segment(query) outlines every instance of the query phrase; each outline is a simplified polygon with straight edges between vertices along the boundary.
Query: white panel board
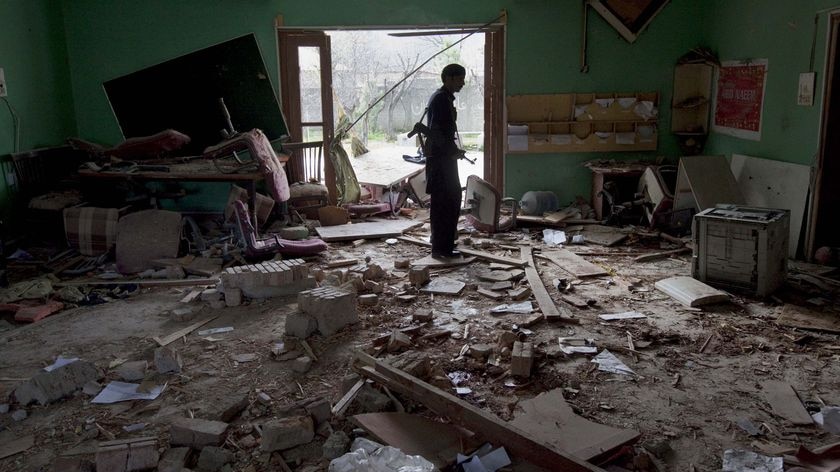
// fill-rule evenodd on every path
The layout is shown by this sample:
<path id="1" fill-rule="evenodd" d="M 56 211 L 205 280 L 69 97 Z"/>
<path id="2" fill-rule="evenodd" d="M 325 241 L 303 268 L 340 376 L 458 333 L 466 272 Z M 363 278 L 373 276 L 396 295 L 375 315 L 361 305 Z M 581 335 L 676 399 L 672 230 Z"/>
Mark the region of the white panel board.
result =
<path id="1" fill-rule="evenodd" d="M 789 253 L 790 258 L 795 257 L 804 216 L 809 190 L 811 168 L 807 166 L 736 154 L 732 154 L 731 170 L 745 199 L 747 205 L 766 208 L 786 209 L 791 211 L 790 220 Z"/>

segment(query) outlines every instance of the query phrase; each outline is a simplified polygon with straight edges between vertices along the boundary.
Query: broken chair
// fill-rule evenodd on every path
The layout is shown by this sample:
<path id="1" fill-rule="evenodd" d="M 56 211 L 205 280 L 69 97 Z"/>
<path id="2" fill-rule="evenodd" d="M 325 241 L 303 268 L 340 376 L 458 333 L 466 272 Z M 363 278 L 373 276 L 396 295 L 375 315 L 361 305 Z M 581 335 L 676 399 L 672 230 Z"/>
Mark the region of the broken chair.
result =
<path id="1" fill-rule="evenodd" d="M 285 256 L 303 257 L 317 254 L 326 250 L 328 245 L 321 239 L 311 239 L 296 241 L 283 239 L 275 235 L 260 237 L 251 221 L 247 205 L 239 199 L 233 202 L 237 227 L 242 239 L 246 257 L 253 258 L 267 258 L 279 253 Z"/>
<path id="2" fill-rule="evenodd" d="M 290 156 L 287 165 L 287 175 L 289 179 L 290 198 L 288 202 L 290 213 L 296 214 L 300 218 L 300 212 L 313 213 L 319 208 L 329 204 L 328 189 L 322 181 L 323 149 L 324 141 L 316 141 L 312 142 L 286 143 L 282 145 L 282 150 Z"/>
<path id="3" fill-rule="evenodd" d="M 489 233 L 503 232 L 515 228 L 518 209 L 518 201 L 513 198 L 502 198 L 498 190 L 488 182 L 475 175 L 470 175 L 467 179 L 465 200 L 466 204 L 465 209 L 467 213 L 466 218 L 475 229 Z M 510 214 L 502 215 L 502 206 L 509 206 Z"/>

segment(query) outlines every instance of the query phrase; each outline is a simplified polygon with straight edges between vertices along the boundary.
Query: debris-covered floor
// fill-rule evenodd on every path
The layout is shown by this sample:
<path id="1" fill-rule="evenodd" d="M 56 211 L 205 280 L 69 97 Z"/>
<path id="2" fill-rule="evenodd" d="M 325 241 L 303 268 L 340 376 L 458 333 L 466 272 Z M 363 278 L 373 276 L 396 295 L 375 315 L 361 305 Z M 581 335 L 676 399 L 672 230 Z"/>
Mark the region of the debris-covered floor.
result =
<path id="1" fill-rule="evenodd" d="M 522 403 L 544 392 L 562 396 L 575 414 L 633 439 L 627 448 L 616 445 L 606 455 L 588 451 L 606 470 L 721 470 L 724 450 L 741 449 L 771 457 L 837 442 L 828 419 L 824 428 L 790 418 L 801 411 L 784 402 L 794 389 L 810 414 L 840 403 L 837 326 L 833 321 L 819 330 L 805 331 L 792 326 L 820 313 L 836 314 L 835 291 L 838 285 L 823 268 L 793 264 L 786 286 L 765 301 L 734 293 L 729 301 L 690 309 L 654 287 L 656 281 L 690 273 L 691 254 L 677 251 L 669 257 L 637 263 L 636 256 L 680 248 L 677 243 L 625 227 L 626 241 L 610 247 L 586 243 L 561 247 L 544 243 L 541 226 L 493 235 L 461 232 L 461 247 L 519 261 L 522 248 L 531 248 L 540 278 L 560 315 L 547 320 L 531 289 L 523 270 L 479 257 L 466 265 L 429 269 L 432 287 L 458 294 L 426 293 L 422 273 L 410 264 L 428 255 L 428 248 L 403 238 L 330 243 L 329 251 L 304 261 L 314 284 L 358 292 L 338 304 L 314 306 L 330 297 L 305 302 L 320 317 L 340 317 L 356 303 L 359 322 L 320 330 L 305 339 L 287 336 L 287 317 L 301 315 L 296 292 L 308 287 L 295 278 L 270 282 L 289 285 L 292 295 L 261 298 L 245 296 L 240 304 L 222 301 L 219 292 L 198 293 L 207 279 L 171 281 L 155 286 L 100 286 L 104 303 L 67 309 L 29 325 L 5 324 L 0 336 L 3 412 L 0 416 L 0 470 L 84 470 L 85 461 L 103 460 L 102 442 L 148 438 L 122 447 L 130 456 L 153 455 L 159 470 L 179 470 L 183 466 L 201 470 L 327 470 L 329 459 L 347 452 L 350 438 L 365 434 L 351 418 L 357 413 L 404 410 L 446 423 L 459 420 L 435 414 L 421 402 L 373 383 L 364 384 L 344 411 L 331 411 L 359 379 L 352 364 L 357 350 L 411 369 L 417 376 L 508 422 L 524 414 Z M 24 405 L 13 392 L 59 358 L 77 358 L 96 367 L 93 374 L 77 371 L 64 398 Z M 104 404 L 91 401 L 111 381 L 136 382 L 141 396 L 165 385 L 158 397 Z M 572 435 L 579 444 L 609 444 L 599 429 L 564 429 L 561 420 L 536 439 L 551 443 Z M 578 278 L 551 260 L 560 251 L 573 251 L 604 273 Z M 512 375 L 523 368 L 510 358 L 530 342 L 535 357 L 529 375 Z M 607 351 L 622 363 L 622 374 L 603 371 L 591 360 Z M 210 425 L 181 424 L 193 418 L 230 423 L 216 435 Z M 405 234 L 418 240 L 428 236 L 427 224 Z M 297 319 L 294 330 L 311 334 L 307 319 Z M 626 319 L 604 320 L 598 315 L 626 313 Z M 524 456 L 506 470 L 525 470 Z M 452 457 L 429 459 L 436 464 L 455 461 Z M 192 446 L 191 457 L 178 456 L 187 452 L 177 446 Z"/>

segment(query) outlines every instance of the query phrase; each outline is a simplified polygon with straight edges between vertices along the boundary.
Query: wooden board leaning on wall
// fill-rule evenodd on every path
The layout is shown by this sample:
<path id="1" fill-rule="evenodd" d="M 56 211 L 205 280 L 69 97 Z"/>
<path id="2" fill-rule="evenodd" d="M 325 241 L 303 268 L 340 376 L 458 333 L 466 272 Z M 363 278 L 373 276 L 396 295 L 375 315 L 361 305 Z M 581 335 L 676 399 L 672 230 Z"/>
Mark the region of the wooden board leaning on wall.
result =
<path id="1" fill-rule="evenodd" d="M 540 95 L 515 95 L 507 97 L 508 123 L 508 143 L 507 152 L 513 153 L 613 152 L 620 151 L 649 151 L 657 149 L 658 133 L 657 120 L 659 105 L 658 92 L 625 93 L 579 93 Z"/>

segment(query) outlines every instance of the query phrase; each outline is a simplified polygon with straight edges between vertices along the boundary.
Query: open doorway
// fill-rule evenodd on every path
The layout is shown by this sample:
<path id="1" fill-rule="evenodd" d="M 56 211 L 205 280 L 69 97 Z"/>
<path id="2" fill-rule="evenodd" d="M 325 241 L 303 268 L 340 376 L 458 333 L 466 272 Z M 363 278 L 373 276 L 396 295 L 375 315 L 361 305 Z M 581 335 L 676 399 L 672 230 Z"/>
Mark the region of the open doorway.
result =
<path id="1" fill-rule="evenodd" d="M 501 25 L 494 25 L 473 34 L 431 61 L 398 85 L 366 114 L 367 107 L 435 53 L 467 36 L 469 31 L 462 27 L 448 31 L 363 29 L 343 30 L 282 28 L 278 29 L 283 105 L 293 140 L 309 141 L 333 138 L 331 131 L 342 119 L 352 122 L 361 117 L 350 133 L 356 145 L 348 139 L 343 143 L 354 169 L 367 157 L 375 154 L 379 163 L 368 165 L 379 170 L 392 165 L 405 169 L 404 164 L 417 165 L 404 160 L 402 156 L 418 156 L 417 143 L 406 135 L 423 114 L 429 97 L 440 85 L 440 70 L 448 63 L 459 62 L 467 69 L 467 85 L 455 96 L 461 144 L 475 164 L 461 161 L 459 171 L 462 182 L 472 173 L 483 177 L 501 189 L 503 136 L 502 131 L 503 30 Z M 329 160 L 325 160 L 325 176 L 330 177 Z"/>
<path id="2" fill-rule="evenodd" d="M 828 43 L 822 121 L 811 215 L 806 251 L 806 257 L 811 258 L 820 247 L 840 247 L 840 227 L 835 212 L 840 203 L 840 194 L 834 186 L 834 182 L 840 181 L 840 134 L 835 131 L 840 125 L 840 12 L 830 15 L 829 24 L 829 39 Z"/>
<path id="3" fill-rule="evenodd" d="M 353 122 L 372 103 L 387 91 L 396 86 L 385 98 L 364 115 L 351 133 L 365 148 L 353 149 L 354 163 L 364 166 L 365 154 L 355 152 L 368 150 L 376 156 L 391 156 L 395 159 L 420 157 L 415 139 L 406 137 L 413 125 L 423 117 L 427 102 L 432 93 L 441 86 L 440 72 L 447 63 L 459 63 L 467 69 L 466 85 L 456 96 L 460 144 L 474 164 L 461 160 L 458 165 L 463 186 L 468 175 L 474 174 L 484 178 L 484 60 L 485 34 L 442 34 L 438 31 L 351 30 L 347 31 L 326 31 L 332 42 L 332 78 L 334 94 L 334 108 L 338 115 L 345 114 Z M 429 57 L 454 44 L 455 45 L 411 75 Z"/>

